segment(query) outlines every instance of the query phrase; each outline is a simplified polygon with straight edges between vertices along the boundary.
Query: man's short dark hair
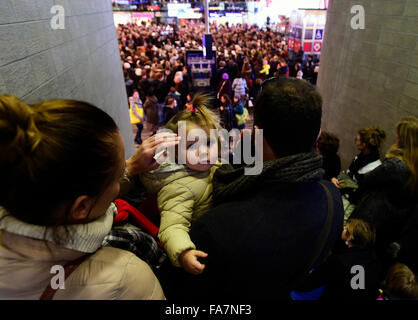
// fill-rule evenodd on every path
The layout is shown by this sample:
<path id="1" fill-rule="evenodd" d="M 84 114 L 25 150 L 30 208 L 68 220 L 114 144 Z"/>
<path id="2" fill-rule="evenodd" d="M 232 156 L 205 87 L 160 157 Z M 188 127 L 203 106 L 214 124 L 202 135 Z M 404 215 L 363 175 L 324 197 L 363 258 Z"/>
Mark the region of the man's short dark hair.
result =
<path id="1" fill-rule="evenodd" d="M 166 105 L 170 105 L 173 104 L 173 103 L 175 99 L 172 97 L 168 97 L 166 101 Z"/>
<path id="2" fill-rule="evenodd" d="M 339 146 L 339 140 L 337 136 L 333 134 L 326 131 L 322 131 L 320 138 L 318 140 L 318 148 L 321 154 L 323 155 L 330 156 L 334 155 L 338 152 Z"/>
<path id="3" fill-rule="evenodd" d="M 265 81 L 255 103 L 254 114 L 254 124 L 263 130 L 264 139 L 265 138 L 277 157 L 282 157 L 311 151 L 320 130 L 322 113 L 322 98 L 312 85 L 304 80 L 293 78 L 277 78 Z"/>

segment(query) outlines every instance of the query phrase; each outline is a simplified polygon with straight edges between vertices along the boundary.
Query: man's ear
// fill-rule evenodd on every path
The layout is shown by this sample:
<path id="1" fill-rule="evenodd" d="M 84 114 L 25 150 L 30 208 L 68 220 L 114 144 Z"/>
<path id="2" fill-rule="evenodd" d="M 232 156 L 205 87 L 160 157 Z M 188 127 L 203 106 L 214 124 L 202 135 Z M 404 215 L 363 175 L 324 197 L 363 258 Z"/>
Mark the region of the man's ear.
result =
<path id="1" fill-rule="evenodd" d="M 73 202 L 68 219 L 72 222 L 75 223 L 80 222 L 86 219 L 88 216 L 90 212 L 92 205 L 92 200 L 89 196 L 85 195 L 81 195 L 83 196 L 80 196 Z"/>
<path id="2" fill-rule="evenodd" d="M 263 161 L 269 161 L 277 159 L 277 158 L 273 150 L 270 146 L 268 142 L 264 136 L 263 137 Z M 261 129 L 256 125 L 253 126 L 254 130 Z"/>

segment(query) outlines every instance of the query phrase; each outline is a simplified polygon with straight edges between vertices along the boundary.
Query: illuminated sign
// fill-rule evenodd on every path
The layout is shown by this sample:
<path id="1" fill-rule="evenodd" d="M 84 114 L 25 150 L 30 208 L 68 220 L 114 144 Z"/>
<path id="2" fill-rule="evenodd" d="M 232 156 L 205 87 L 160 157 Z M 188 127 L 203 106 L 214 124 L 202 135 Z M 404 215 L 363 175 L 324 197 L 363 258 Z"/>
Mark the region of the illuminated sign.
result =
<path id="1" fill-rule="evenodd" d="M 171 3 L 167 4 L 168 11 L 186 11 L 187 9 L 191 9 L 191 4 L 189 3 L 184 4 L 182 3 Z"/>
<path id="2" fill-rule="evenodd" d="M 314 46 L 313 47 L 315 53 L 317 53 L 321 52 L 322 43 L 320 42 L 315 42 Z"/>
<path id="3" fill-rule="evenodd" d="M 130 5 L 130 2 L 127 0 L 115 0 L 114 3 L 121 5 Z"/>
<path id="4" fill-rule="evenodd" d="M 229 12 L 225 14 L 227 18 L 228 17 L 242 17 L 242 13 L 236 13 Z"/>
<path id="5" fill-rule="evenodd" d="M 133 12 L 132 14 L 132 18 L 151 18 L 151 20 L 154 16 L 154 14 L 149 12 Z"/>
<path id="6" fill-rule="evenodd" d="M 209 17 L 212 18 L 218 18 L 222 16 L 225 16 L 225 13 L 209 13 Z"/>
<path id="7" fill-rule="evenodd" d="M 197 19 L 201 17 L 201 16 L 200 12 L 199 14 L 195 13 L 194 9 L 191 8 L 191 4 L 189 3 L 184 4 L 182 3 L 176 3 L 172 4 L 167 4 L 168 10 L 168 16 L 171 17 L 176 17 L 180 19 L 190 19 L 197 18 Z"/>

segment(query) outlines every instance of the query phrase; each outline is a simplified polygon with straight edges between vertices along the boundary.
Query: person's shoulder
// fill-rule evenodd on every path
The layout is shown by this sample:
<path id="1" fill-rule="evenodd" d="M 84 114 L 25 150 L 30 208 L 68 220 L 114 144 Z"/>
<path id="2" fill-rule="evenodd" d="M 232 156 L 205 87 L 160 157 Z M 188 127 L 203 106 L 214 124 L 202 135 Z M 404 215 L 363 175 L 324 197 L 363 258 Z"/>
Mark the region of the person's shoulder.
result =
<path id="1" fill-rule="evenodd" d="M 230 201 L 218 204 L 214 206 L 209 210 L 201 217 L 195 221 L 202 225 L 211 226 L 216 226 L 214 225 L 222 226 L 226 228 L 232 227 L 232 224 L 240 223 L 244 217 L 251 217 L 255 218 L 256 215 L 251 214 L 258 211 L 259 207 L 255 198 L 251 197 L 247 197 L 249 198 Z"/>
<path id="2" fill-rule="evenodd" d="M 382 166 L 388 168 L 392 169 L 390 170 L 403 171 L 409 171 L 409 169 L 406 163 L 402 160 L 398 158 L 394 157 L 390 158 L 387 158 L 383 161 Z"/>
<path id="3" fill-rule="evenodd" d="M 164 295 L 157 279 L 148 264 L 129 251 L 111 247 L 103 247 L 94 254 L 83 262 L 71 275 L 65 282 L 66 288 L 63 292 L 58 292 L 56 299 L 65 299 L 69 297 L 72 299 L 164 299 Z"/>
<path id="4" fill-rule="evenodd" d="M 88 282 L 85 284 L 97 284 L 101 283 L 118 282 L 125 275 L 127 265 L 136 266 L 138 272 L 146 271 L 148 265 L 131 252 L 111 247 L 103 247 L 85 261 L 88 272 L 94 277 L 88 278 L 80 277 L 78 280 Z M 100 271 L 100 273 L 96 272 Z"/>
<path id="5" fill-rule="evenodd" d="M 331 181 L 323 179 L 318 182 L 320 183 L 327 188 L 333 198 L 334 199 L 332 200 L 338 202 L 335 204 L 340 205 L 339 208 L 343 210 L 342 206 L 341 194 L 339 190 Z"/>

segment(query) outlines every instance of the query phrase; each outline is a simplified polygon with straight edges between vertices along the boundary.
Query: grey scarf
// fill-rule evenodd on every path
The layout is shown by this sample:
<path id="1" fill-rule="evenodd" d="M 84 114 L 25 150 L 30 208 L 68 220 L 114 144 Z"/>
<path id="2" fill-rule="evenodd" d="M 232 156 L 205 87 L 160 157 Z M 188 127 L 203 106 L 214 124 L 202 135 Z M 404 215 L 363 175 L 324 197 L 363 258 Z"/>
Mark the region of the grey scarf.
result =
<path id="1" fill-rule="evenodd" d="M 238 196 L 258 189 L 265 181 L 272 180 L 279 182 L 301 182 L 323 178 L 324 172 L 322 165 L 322 156 L 314 152 L 308 152 L 281 158 L 271 161 L 264 162 L 262 172 L 258 175 L 244 175 L 244 167 L 235 169 L 229 164 L 221 166 L 215 173 L 213 180 L 213 199 L 216 204 L 235 198 Z"/>

